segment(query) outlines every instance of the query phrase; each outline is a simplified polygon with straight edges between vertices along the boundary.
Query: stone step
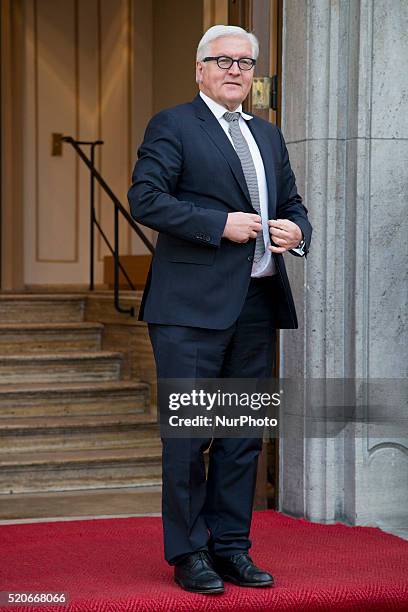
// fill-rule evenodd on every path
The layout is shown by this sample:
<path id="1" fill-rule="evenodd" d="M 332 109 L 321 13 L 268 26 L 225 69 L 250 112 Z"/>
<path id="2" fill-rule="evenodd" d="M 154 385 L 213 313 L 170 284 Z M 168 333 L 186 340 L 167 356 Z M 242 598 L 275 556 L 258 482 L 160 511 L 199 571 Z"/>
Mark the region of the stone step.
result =
<path id="1" fill-rule="evenodd" d="M 150 445 L 159 441 L 159 428 L 155 418 L 145 414 L 116 414 L 114 415 L 100 415 L 47 417 L 5 418 L 0 419 L 0 448 L 2 452 L 16 453 L 38 451 L 61 451 L 81 449 L 123 448 L 135 446 Z"/>
<path id="2" fill-rule="evenodd" d="M 2 418 L 17 417 L 21 418 L 41 416 L 52 417 L 67 415 L 78 416 L 83 415 L 132 414 L 148 412 L 150 407 L 150 386 L 146 383 L 127 380 L 119 380 L 103 382 L 82 382 L 78 383 L 64 382 L 55 382 L 44 384 L 35 383 L 12 385 L 0 385 L 0 427 Z"/>
<path id="3" fill-rule="evenodd" d="M 73 351 L 83 351 L 100 350 L 103 325 L 99 323 L 83 322 L 61 323 L 0 323 L 0 354 L 35 353 L 58 351 L 68 352 Z"/>
<path id="4" fill-rule="evenodd" d="M 0 494 L 29 493 L 76 490 L 105 489 L 119 487 L 134 487 L 161 484 L 161 442 L 122 449 L 102 449 L 49 452 L 19 453 L 0 453 Z"/>
<path id="5" fill-rule="evenodd" d="M 145 486 L 116 488 L 59 492 L 10 494 L 6 495 L 0 495 L 0 521 L 27 522 L 34 519 L 55 519 L 81 517 L 123 516 L 136 515 L 159 514 L 161 510 L 161 485 L 156 485 Z"/>
<path id="6" fill-rule="evenodd" d="M 40 354 L 28 354 L 0 356 L 0 384 L 10 384 L 36 382 L 81 381 L 99 381 L 116 380 L 120 378 L 122 361 L 123 357 L 121 353 L 110 351 L 99 351 L 93 352 L 50 353 Z"/>
<path id="7" fill-rule="evenodd" d="M 33 294 L 25 293 L 21 294 L 13 293 L 0 293 L 0 320 L 2 323 L 11 322 L 69 322 L 82 321 L 84 316 L 85 296 L 73 294 Z"/>

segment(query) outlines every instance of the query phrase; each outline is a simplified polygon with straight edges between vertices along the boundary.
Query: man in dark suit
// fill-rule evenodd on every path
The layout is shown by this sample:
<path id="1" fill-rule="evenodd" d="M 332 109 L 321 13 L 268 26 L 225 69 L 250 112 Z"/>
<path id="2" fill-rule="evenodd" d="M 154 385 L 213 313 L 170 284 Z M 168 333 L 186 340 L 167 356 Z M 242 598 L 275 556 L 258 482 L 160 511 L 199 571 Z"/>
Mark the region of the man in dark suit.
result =
<path id="1" fill-rule="evenodd" d="M 197 51 L 196 78 L 200 91 L 192 102 L 161 111 L 149 121 L 134 170 L 128 196 L 132 216 L 139 222 L 159 232 L 138 319 L 147 321 L 159 378 L 266 378 L 271 376 L 275 349 L 276 328 L 297 328 L 297 318 L 282 253 L 288 251 L 300 256 L 306 255 L 310 242 L 312 229 L 295 182 L 283 136 L 277 126 L 242 111 L 242 103 L 249 93 L 259 45 L 254 35 L 232 26 L 213 26 L 202 38 Z M 165 558 L 174 568 L 175 581 L 186 590 L 203 593 L 221 593 L 224 579 L 242 586 L 271 586 L 274 577 L 256 566 L 248 554 L 251 543 L 249 537 L 258 458 L 263 442 L 258 438 L 163 438 L 163 495 L 162 510 Z M 209 468 L 207 478 L 202 453 L 209 448 Z"/>

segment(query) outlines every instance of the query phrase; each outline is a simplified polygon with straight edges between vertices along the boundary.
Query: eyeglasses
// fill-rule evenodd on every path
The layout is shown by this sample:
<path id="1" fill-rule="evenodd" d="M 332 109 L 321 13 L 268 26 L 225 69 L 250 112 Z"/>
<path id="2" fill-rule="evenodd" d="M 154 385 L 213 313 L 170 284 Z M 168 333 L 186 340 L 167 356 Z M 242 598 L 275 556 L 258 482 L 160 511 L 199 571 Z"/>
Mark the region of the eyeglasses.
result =
<path id="1" fill-rule="evenodd" d="M 252 58 L 247 58 L 247 57 L 236 59 L 226 56 L 219 56 L 217 57 L 206 57 L 202 60 L 203 62 L 212 61 L 216 61 L 219 68 L 226 70 L 230 68 L 236 62 L 240 70 L 250 70 L 256 65 L 256 60 Z"/>

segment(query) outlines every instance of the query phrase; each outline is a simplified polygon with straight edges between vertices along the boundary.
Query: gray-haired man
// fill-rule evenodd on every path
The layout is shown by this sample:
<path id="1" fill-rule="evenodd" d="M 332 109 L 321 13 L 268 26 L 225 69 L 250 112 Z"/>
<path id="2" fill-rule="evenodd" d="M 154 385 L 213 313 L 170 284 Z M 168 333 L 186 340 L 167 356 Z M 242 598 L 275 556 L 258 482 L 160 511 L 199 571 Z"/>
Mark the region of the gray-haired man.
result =
<path id="1" fill-rule="evenodd" d="M 263 378 L 271 376 L 275 347 L 276 328 L 297 328 L 296 313 L 282 255 L 286 250 L 302 257 L 309 247 L 312 229 L 297 189 L 282 134 L 275 125 L 242 112 L 242 103 L 249 93 L 258 51 L 257 39 L 240 28 L 229 26 L 213 26 L 203 37 L 197 51 L 196 78 L 200 91 L 194 101 L 161 112 L 150 120 L 136 163 L 128 196 L 132 214 L 137 221 L 160 232 L 138 318 L 148 322 L 159 378 Z M 202 593 L 221 593 L 225 579 L 242 586 L 261 587 L 273 585 L 272 575 L 256 567 L 248 553 L 251 543 L 249 537 L 258 458 L 263 439 L 230 438 L 163 438 L 163 515 L 165 559 L 175 567 L 175 581 L 186 590 Z M 206 478 L 202 452 L 209 447 L 209 470 Z"/>

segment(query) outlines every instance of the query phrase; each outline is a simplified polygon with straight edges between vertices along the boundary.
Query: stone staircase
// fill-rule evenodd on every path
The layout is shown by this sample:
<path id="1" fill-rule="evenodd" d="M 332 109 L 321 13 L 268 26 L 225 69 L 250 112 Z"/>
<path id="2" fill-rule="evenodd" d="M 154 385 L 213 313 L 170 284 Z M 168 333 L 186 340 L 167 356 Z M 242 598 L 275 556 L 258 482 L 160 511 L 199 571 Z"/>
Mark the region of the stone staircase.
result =
<path id="1" fill-rule="evenodd" d="M 126 379 L 123 374 L 123 353 L 103 349 L 104 325 L 84 320 L 86 294 L 28 294 L 0 294 L 0 519 L 119 514 L 134 514 L 160 511 L 161 475 L 161 444 L 155 416 L 150 412 L 150 388 L 147 383 Z"/>

